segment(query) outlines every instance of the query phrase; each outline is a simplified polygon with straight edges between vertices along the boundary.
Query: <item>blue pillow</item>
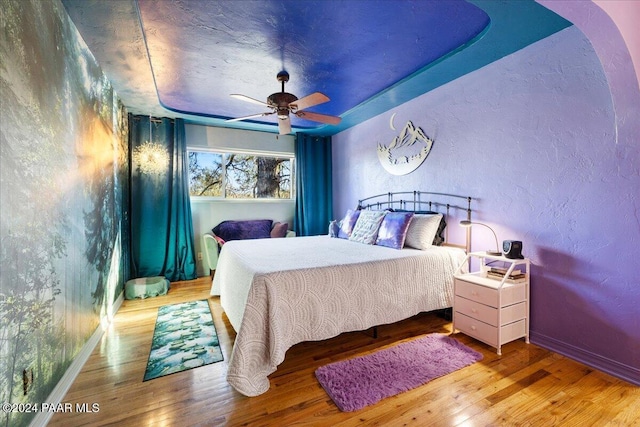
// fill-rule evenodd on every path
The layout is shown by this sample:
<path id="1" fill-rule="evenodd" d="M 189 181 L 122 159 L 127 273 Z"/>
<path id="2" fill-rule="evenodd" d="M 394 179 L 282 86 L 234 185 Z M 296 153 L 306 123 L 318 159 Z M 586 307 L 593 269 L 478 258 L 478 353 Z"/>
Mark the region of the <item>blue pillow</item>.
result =
<path id="1" fill-rule="evenodd" d="M 329 229 L 328 233 L 331 238 L 337 238 L 339 232 L 340 226 L 336 220 L 332 220 L 329 225 Z"/>
<path id="2" fill-rule="evenodd" d="M 351 235 L 354 227 L 357 221 L 360 214 L 360 210 L 353 210 L 349 209 L 345 215 L 338 231 L 338 238 L 348 239 Z"/>
<path id="3" fill-rule="evenodd" d="M 411 221 L 414 215 L 413 212 L 388 212 L 385 216 L 379 229 L 377 239 L 375 244 L 396 249 L 401 249 L 403 248 L 407 232 Z"/>

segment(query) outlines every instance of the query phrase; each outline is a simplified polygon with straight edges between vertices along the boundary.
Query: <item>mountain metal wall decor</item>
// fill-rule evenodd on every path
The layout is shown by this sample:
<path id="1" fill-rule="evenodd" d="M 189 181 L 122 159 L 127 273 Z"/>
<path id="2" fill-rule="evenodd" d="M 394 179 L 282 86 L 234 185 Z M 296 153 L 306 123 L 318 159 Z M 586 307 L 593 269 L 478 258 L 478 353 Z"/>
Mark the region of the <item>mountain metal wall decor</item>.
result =
<path id="1" fill-rule="evenodd" d="M 434 141 L 425 134 L 421 128 L 415 127 L 411 121 L 408 121 L 398 136 L 394 138 L 389 146 L 378 143 L 377 150 L 378 157 L 385 170 L 394 175 L 405 175 L 415 170 L 424 162 L 432 148 Z M 390 129 L 396 130 L 393 124 L 395 113 L 391 116 L 390 123 Z"/>

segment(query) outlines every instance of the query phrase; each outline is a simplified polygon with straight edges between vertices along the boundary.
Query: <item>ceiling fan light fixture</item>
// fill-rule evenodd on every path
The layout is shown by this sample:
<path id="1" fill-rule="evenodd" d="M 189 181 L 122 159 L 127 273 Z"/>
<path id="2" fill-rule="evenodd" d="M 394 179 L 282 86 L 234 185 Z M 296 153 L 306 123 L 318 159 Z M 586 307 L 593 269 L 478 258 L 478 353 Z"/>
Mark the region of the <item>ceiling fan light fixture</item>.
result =
<path id="1" fill-rule="evenodd" d="M 289 118 L 289 114 L 290 112 L 288 108 L 284 107 L 278 107 L 277 110 L 277 115 L 279 119 L 284 120 Z"/>

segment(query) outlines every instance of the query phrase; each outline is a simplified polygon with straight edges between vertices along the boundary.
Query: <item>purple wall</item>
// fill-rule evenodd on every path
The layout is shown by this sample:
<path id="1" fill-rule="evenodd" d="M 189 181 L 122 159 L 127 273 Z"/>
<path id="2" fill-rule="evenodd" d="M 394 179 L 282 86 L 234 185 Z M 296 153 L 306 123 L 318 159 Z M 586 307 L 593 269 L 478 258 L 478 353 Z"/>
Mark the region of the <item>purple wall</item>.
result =
<path id="1" fill-rule="evenodd" d="M 499 238 L 523 240 L 525 255 L 532 259 L 531 318 L 532 341 L 640 385 L 640 330 L 639 319 L 640 289 L 636 261 L 640 239 L 640 149 L 631 135 L 640 135 L 637 109 L 630 113 L 615 110 L 611 89 L 599 59 L 586 36 L 576 27 L 571 27 L 552 36 L 333 137 L 334 217 L 340 217 L 361 198 L 389 191 L 417 190 L 455 193 L 475 197 L 475 219 L 493 226 Z M 376 144 L 390 142 L 397 132 L 390 129 L 389 120 L 394 112 L 397 130 L 410 120 L 436 141 L 431 154 L 415 172 L 400 177 L 387 174 L 377 159 Z M 472 250 L 482 250 L 494 246 L 490 233 L 474 229 Z M 624 113 L 625 123 L 616 122 Z"/>

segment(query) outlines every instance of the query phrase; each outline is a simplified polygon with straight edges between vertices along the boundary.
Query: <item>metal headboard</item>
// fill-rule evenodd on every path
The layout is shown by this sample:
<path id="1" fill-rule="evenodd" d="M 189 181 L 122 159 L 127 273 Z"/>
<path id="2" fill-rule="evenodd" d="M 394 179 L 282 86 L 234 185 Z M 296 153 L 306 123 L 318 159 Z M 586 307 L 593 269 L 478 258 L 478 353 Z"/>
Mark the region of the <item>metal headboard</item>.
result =
<path id="1" fill-rule="evenodd" d="M 392 192 L 384 193 L 362 199 L 358 201 L 358 209 L 398 209 L 418 211 L 428 210 L 443 213 L 446 219 L 450 219 L 450 210 L 458 210 L 466 212 L 466 220 L 471 221 L 471 217 L 472 211 L 471 207 L 472 197 L 445 193 L 418 191 L 408 191 L 406 192 Z M 448 230 L 452 223 L 449 223 L 445 230 L 445 241 L 444 245 L 458 247 L 464 249 L 467 253 L 470 252 L 470 236 L 471 232 L 470 228 L 466 228 L 466 241 L 465 245 L 453 244 L 449 243 L 448 234 Z M 466 200 L 466 206 L 459 201 Z M 444 208 L 445 212 L 440 211 Z"/>

